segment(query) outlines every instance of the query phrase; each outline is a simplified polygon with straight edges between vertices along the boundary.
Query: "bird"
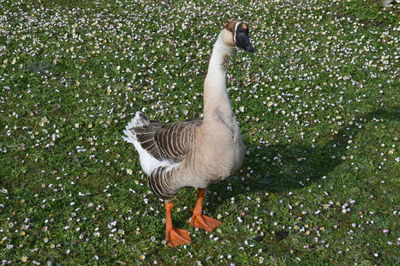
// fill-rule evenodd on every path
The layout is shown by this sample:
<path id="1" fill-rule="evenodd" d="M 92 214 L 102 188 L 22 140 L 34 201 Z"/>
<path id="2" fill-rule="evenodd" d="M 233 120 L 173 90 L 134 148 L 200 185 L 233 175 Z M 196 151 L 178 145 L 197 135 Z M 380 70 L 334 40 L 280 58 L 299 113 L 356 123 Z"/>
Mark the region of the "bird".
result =
<path id="1" fill-rule="evenodd" d="M 249 24 L 232 19 L 224 25 L 218 36 L 213 48 L 204 83 L 203 104 L 203 118 L 167 123 L 151 120 L 139 110 L 125 128 L 123 139 L 128 142 L 133 144 L 139 155 L 140 164 L 143 171 L 148 177 L 147 182 L 152 192 L 164 201 L 165 209 L 165 241 L 168 246 L 173 247 L 193 242 L 188 231 L 174 226 L 172 220 L 173 200 L 180 189 L 184 187 L 192 187 L 197 188 L 197 198 L 190 222 L 191 227 L 203 229 L 210 232 L 221 224 L 221 222 L 203 214 L 203 201 L 208 185 L 225 179 L 241 168 L 244 158 L 245 150 L 239 126 L 233 111 L 226 87 L 226 78 L 227 68 L 233 55 L 239 49 L 252 53 L 254 49 L 249 36 Z"/>

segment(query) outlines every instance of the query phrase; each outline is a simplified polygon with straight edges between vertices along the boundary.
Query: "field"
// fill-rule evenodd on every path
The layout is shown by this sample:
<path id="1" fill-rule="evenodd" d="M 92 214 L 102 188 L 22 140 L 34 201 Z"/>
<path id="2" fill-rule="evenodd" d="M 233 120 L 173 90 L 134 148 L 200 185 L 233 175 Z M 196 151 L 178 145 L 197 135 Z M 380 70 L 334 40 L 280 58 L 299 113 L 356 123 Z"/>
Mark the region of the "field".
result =
<path id="1" fill-rule="evenodd" d="M 0 1 L 0 264 L 75 264 L 248 265 L 260 264 L 283 265 L 359 264 L 364 265 L 400 265 L 400 6 L 384 8 L 378 0 L 208 1 L 64 1 L 60 0 Z M 164 244 L 164 205 L 148 189 L 134 147 L 121 139 L 122 131 L 138 109 L 144 111 L 150 118 L 165 122 L 199 117 L 202 112 L 202 87 L 212 46 L 221 27 L 232 18 L 248 21 L 255 54 L 238 51 L 228 70 L 228 89 L 246 147 L 246 157 L 242 169 L 226 181 L 210 186 L 206 198 L 205 212 L 224 223 L 212 233 L 189 228 L 190 209 L 194 206 L 196 194 L 194 188 L 185 188 L 177 195 L 173 217 L 175 224 L 190 231 L 194 244 L 171 249 Z"/>

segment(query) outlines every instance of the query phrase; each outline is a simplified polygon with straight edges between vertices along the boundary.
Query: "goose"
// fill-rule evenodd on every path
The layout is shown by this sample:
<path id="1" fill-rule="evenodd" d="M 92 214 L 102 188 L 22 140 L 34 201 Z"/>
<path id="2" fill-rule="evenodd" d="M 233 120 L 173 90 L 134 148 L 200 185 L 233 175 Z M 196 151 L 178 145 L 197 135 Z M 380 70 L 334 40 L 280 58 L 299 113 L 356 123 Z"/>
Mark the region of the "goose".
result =
<path id="1" fill-rule="evenodd" d="M 244 147 L 238 123 L 234 115 L 226 88 L 226 69 L 237 47 L 251 53 L 255 51 L 250 41 L 248 24 L 237 21 L 229 21 L 223 28 L 219 34 L 213 48 L 204 84 L 204 101 L 203 118 L 199 119 L 169 123 L 164 123 L 151 120 L 141 112 L 136 112 L 134 117 L 127 125 L 124 131 L 123 140 L 133 144 L 139 155 L 141 168 L 148 177 L 148 185 L 153 193 L 164 201 L 166 215 L 165 222 L 165 240 L 168 246 L 173 247 L 191 243 L 192 240 L 187 230 L 174 227 L 172 221 L 173 198 L 182 187 L 194 187 L 198 189 L 196 202 L 190 222 L 191 227 L 200 228 L 210 232 L 221 224 L 221 222 L 203 214 L 203 201 L 206 187 L 210 184 L 226 179 L 241 167 L 244 157 Z"/>

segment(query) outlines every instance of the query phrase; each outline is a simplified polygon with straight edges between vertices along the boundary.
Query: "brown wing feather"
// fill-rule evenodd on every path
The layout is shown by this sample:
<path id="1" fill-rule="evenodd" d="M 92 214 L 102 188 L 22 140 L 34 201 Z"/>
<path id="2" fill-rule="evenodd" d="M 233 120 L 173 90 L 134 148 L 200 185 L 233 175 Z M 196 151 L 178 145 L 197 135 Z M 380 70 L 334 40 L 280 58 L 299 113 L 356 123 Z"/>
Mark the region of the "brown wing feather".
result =
<path id="1" fill-rule="evenodd" d="M 142 148 L 149 152 L 154 157 L 159 160 L 167 160 L 175 163 L 182 161 L 184 157 L 190 150 L 192 146 L 194 138 L 194 127 L 201 126 L 202 120 L 198 119 L 196 120 L 191 120 L 165 124 L 163 123 L 152 121 L 147 125 L 140 127 L 135 127 L 130 129 L 135 133 L 136 137 Z"/>

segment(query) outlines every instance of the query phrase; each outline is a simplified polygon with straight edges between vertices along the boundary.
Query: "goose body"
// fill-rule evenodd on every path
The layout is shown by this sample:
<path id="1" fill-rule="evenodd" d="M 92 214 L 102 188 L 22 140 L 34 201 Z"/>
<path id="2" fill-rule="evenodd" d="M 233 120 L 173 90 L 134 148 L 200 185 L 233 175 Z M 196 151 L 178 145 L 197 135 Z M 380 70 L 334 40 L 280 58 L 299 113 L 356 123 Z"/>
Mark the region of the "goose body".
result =
<path id="1" fill-rule="evenodd" d="M 148 176 L 148 184 L 155 195 L 166 201 L 167 220 L 166 225 L 166 240 L 171 247 L 191 242 L 186 230 L 174 228 L 171 223 L 168 227 L 168 213 L 172 208 L 172 199 L 181 188 L 189 186 L 199 188 L 198 200 L 192 219 L 192 226 L 199 227 L 210 231 L 221 223 L 201 213 L 201 205 L 204 194 L 204 190 L 209 184 L 226 179 L 241 167 L 244 156 L 244 147 L 238 123 L 233 113 L 230 101 L 226 89 L 226 69 L 237 46 L 251 52 L 253 49 L 248 38 L 248 29 L 246 24 L 232 21 L 225 25 L 219 35 L 213 49 L 204 85 L 204 118 L 200 119 L 170 123 L 163 123 L 149 120 L 143 113 L 137 112 L 134 118 L 126 126 L 124 139 L 133 144 L 138 152 L 142 169 Z"/>
<path id="2" fill-rule="evenodd" d="M 235 172 L 242 164 L 244 152 L 244 148 L 239 128 L 235 118 L 230 123 L 222 122 L 216 127 L 208 129 L 201 120 L 184 121 L 166 124 L 150 121 L 143 113 L 137 112 L 134 119 L 128 125 L 128 129 L 124 131 L 126 135 L 125 140 L 134 144 L 139 156 L 142 169 L 148 176 L 148 184 L 153 192 L 159 197 L 165 200 L 170 200 L 181 188 L 190 186 L 204 188 L 210 184 L 225 179 Z M 134 127 L 138 122 L 144 126 Z"/>

